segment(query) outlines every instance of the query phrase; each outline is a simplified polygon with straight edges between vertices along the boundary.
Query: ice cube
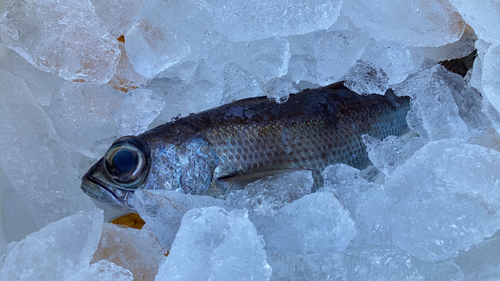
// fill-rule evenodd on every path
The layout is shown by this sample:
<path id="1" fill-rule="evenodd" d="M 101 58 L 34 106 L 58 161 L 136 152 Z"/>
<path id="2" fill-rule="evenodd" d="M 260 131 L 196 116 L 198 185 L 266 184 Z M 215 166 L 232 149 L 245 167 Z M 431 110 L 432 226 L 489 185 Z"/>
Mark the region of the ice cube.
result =
<path id="1" fill-rule="evenodd" d="M 369 62 L 361 60 L 357 60 L 355 64 L 349 69 L 345 79 L 344 85 L 351 90 L 361 95 L 377 94 L 384 95 L 384 94 L 388 88 L 388 78 L 386 74 L 382 69 L 375 65 Z"/>
<path id="2" fill-rule="evenodd" d="M 394 91 L 399 95 L 408 95 L 416 99 L 412 101 L 412 109 L 407 118 L 408 124 L 412 129 L 417 127 L 422 126 L 431 140 L 437 140 L 447 138 L 459 138 L 467 140 L 470 136 L 467 126 L 459 115 L 459 109 L 456 103 L 453 95 L 453 91 L 462 90 L 459 83 L 463 86 L 464 82 L 460 76 L 455 74 L 450 74 L 442 65 L 438 65 L 430 69 L 426 69 L 412 75 L 401 84 L 395 87 Z M 415 130 L 420 134 L 420 129 Z"/>
<path id="3" fill-rule="evenodd" d="M 348 69 L 355 64 L 356 60 L 360 58 L 369 41 L 369 37 L 362 30 L 340 30 L 323 33 L 320 38 L 316 41 L 314 54 L 317 61 L 317 67 L 319 75 L 318 80 L 318 84 L 328 84 L 339 81 L 346 74 Z"/>
<path id="4" fill-rule="evenodd" d="M 290 93 L 296 93 L 300 91 L 300 90 L 296 83 L 292 79 L 291 75 L 285 75 L 287 76 L 272 78 L 261 87 L 269 99 L 274 99 L 278 103 L 282 103 L 287 101 Z"/>
<path id="5" fill-rule="evenodd" d="M 223 200 L 205 196 L 198 195 L 182 194 L 176 191 L 137 190 L 134 194 L 134 203 L 140 215 L 155 234 L 164 248 L 168 250 L 170 247 L 180 226 L 181 220 L 185 213 L 192 209 L 210 206 L 216 206 L 225 207 Z"/>
<path id="6" fill-rule="evenodd" d="M 125 94 L 120 91 L 112 89 L 109 85 L 105 85 L 94 83 L 88 83 L 66 82 L 53 94 L 51 104 L 46 111 L 57 133 L 69 146 L 72 150 L 77 151 L 89 157 L 96 159 L 100 158 L 108 148 L 112 141 L 119 136 L 117 126 L 111 114 L 121 103 Z"/>
<path id="7" fill-rule="evenodd" d="M 316 82 L 318 77 L 317 67 L 317 63 L 315 57 L 308 55 L 291 55 L 288 68 L 288 75 L 290 75 L 295 83 L 299 83 L 301 81 L 308 81 L 312 83 Z"/>
<path id="8" fill-rule="evenodd" d="M 120 59 L 115 72 L 108 84 L 115 89 L 120 90 L 126 92 L 129 90 L 134 89 L 146 83 L 147 79 L 141 75 L 136 72 L 133 66 L 130 62 L 126 52 L 124 43 L 119 42 L 119 46 L 121 53 Z"/>
<path id="9" fill-rule="evenodd" d="M 102 235 L 97 249 L 93 257 L 92 262 L 110 261 L 119 266 L 124 268 L 132 273 L 136 280 L 154 280 L 159 268 L 160 264 L 164 262 L 167 251 L 162 248 L 156 237 L 149 232 L 145 227 L 142 229 L 127 228 L 108 223 L 102 224 Z"/>
<path id="10" fill-rule="evenodd" d="M 99 209 L 95 209 L 90 211 L 78 213 L 49 224 L 40 230 L 27 236 L 26 238 L 19 242 L 13 242 L 9 244 L 0 261 L 0 279 L 5 280 L 66 280 L 78 273 L 79 271 L 88 267 L 93 254 L 97 247 L 101 233 L 101 227 L 103 220 L 103 211 Z"/>
<path id="11" fill-rule="evenodd" d="M 128 270 L 109 261 L 105 260 L 102 260 L 98 262 L 91 265 L 86 269 L 82 270 L 67 281 L 94 281 L 109 280 L 126 281 L 130 281 L 134 280 L 132 273 Z"/>
<path id="12" fill-rule="evenodd" d="M 165 101 L 151 90 L 147 89 L 135 89 L 127 93 L 121 103 L 111 114 L 116 122 L 118 127 L 119 133 L 122 135 L 136 135 L 144 132 L 150 123 L 158 116 L 165 105 Z"/>
<path id="13" fill-rule="evenodd" d="M 463 18 L 467 24 L 472 27 L 479 38 L 491 43 L 496 42 L 500 42 L 500 33 L 498 29 L 492 27 L 500 25 L 500 4 L 494 0 L 491 1 L 487 0 L 470 1 L 456 0 L 450 0 L 449 2 L 453 5 Z"/>
<path id="14" fill-rule="evenodd" d="M 478 38 L 470 26 L 467 25 L 464 33 L 458 41 L 451 43 L 438 47 L 433 47 L 421 48 L 425 57 L 437 62 L 450 60 L 457 59 L 465 57 L 471 53 L 475 50 L 475 42 Z"/>
<path id="15" fill-rule="evenodd" d="M 383 141 L 364 134 L 362 137 L 364 143 L 367 147 L 368 156 L 373 165 L 383 172 L 388 175 L 396 168 L 413 155 L 413 153 L 425 145 L 425 141 L 422 137 L 414 135 L 406 135 L 401 137 L 391 136 L 386 137 Z"/>
<path id="16" fill-rule="evenodd" d="M 460 140 L 455 139 L 430 142 L 417 152 L 403 164 L 394 170 L 386 180 L 383 188 L 395 204 L 391 212 L 394 223 L 393 240 L 394 244 L 425 261 L 432 262 L 449 258 L 457 255 L 458 251 L 468 249 L 473 245 L 481 243 L 485 237 L 491 236 L 496 230 L 500 229 L 500 221 L 498 215 L 500 198 L 497 191 L 498 181 L 498 170 L 500 166 L 500 153 L 490 149 L 475 145 L 464 143 Z"/>
<path id="17" fill-rule="evenodd" d="M 496 110 L 500 112 L 500 92 L 499 94 L 500 81 L 499 74 L 500 76 L 500 71 L 497 66 L 500 65 L 500 44 L 492 44 L 488 49 L 485 54 L 483 60 L 481 85 L 482 87 L 482 92 Z"/>
<path id="18" fill-rule="evenodd" d="M 141 10 L 147 0 L 111 0 L 113 1 L 105 0 L 90 0 L 96 13 L 100 20 L 107 28 L 114 38 L 118 38 L 126 33 L 135 18 Z"/>
<path id="19" fill-rule="evenodd" d="M 1 167 L 17 192 L 27 204 L 39 228 L 51 222 L 79 211 L 91 209 L 95 207 L 88 197 L 81 192 L 79 175 L 73 167 L 72 160 L 63 149 L 64 145 L 56 134 L 51 121 L 37 103 L 24 83 L 17 77 L 3 70 L 0 70 L 0 92 L 3 96 L 0 100 L 0 149 L 3 155 L 0 159 Z"/>
<path id="20" fill-rule="evenodd" d="M 296 171 L 267 177 L 246 185 L 244 189 L 232 191 L 227 197 L 225 205 L 236 208 L 246 208 L 254 211 L 259 215 L 273 215 L 274 211 L 293 201 L 298 199 L 311 192 L 314 181 L 312 177 L 311 171 Z"/>
<path id="21" fill-rule="evenodd" d="M 371 39 L 361 58 L 364 61 L 372 63 L 377 68 L 381 68 L 388 78 L 388 84 L 392 85 L 402 82 L 414 68 L 414 64 L 411 52 L 403 43 L 384 40 L 377 40 Z"/>
<path id="22" fill-rule="evenodd" d="M 264 95 L 264 94 L 255 77 L 238 65 L 233 63 L 229 63 L 223 70 L 224 78 L 224 89 L 221 104 L 225 104 L 233 101 L 242 99 L 250 97 L 254 97 Z"/>
<path id="23" fill-rule="evenodd" d="M 359 170 L 344 164 L 335 164 L 327 167 L 321 174 L 324 179 L 324 184 L 320 191 L 326 191 L 334 193 L 349 212 L 351 217 L 356 225 L 357 235 L 351 243 L 358 244 L 362 242 L 374 244 L 388 244 L 390 241 L 390 224 L 387 219 L 387 207 L 390 202 L 383 189 L 380 185 L 372 182 L 368 182 L 366 179 L 362 178 Z"/>
<path id="24" fill-rule="evenodd" d="M 118 43 L 101 24 L 93 8 L 92 3 L 88 0 L 73 2 L 61 2 L 49 0 L 43 1 L 26 1 L 16 0 L 11 2 L 7 6 L 0 22 L 0 40 L 8 47 L 16 51 L 28 61 L 41 70 L 54 73 L 67 80 L 80 80 L 104 83 L 110 80 L 114 73 L 120 56 L 120 51 L 118 47 Z"/>
<path id="25" fill-rule="evenodd" d="M 340 253 L 318 254 L 305 254 L 293 252 L 277 252 L 267 251 L 268 261 L 272 268 L 272 280 L 295 281 L 301 281 L 308 280 L 312 281 L 319 280 L 346 280 L 346 271 L 343 266 Z"/>
<path id="26" fill-rule="evenodd" d="M 373 38 L 397 41 L 409 46 L 430 47 L 440 46 L 457 41 L 461 37 L 465 27 L 465 23 L 452 5 L 447 2 L 435 0 L 425 2 L 425 6 L 422 2 L 392 0 L 381 3 L 370 1 L 355 0 L 344 2 L 342 9 L 343 13 L 358 27 L 368 31 Z"/>
<path id="27" fill-rule="evenodd" d="M 238 1 L 232 1 L 210 0 L 214 15 L 214 24 L 213 28 L 225 35 L 232 41 L 248 41 L 272 37 L 306 33 L 327 28 L 336 22 L 343 1 L 334 0 L 325 2 L 316 0 L 312 1 L 283 1 L 278 2 L 270 0 L 254 0 L 242 2 Z"/>
<path id="28" fill-rule="evenodd" d="M 156 74 L 164 70 L 173 65 L 189 54 L 190 50 L 189 45 L 181 38 L 177 37 L 177 35 L 167 30 L 150 19 L 144 18 L 138 18 L 125 35 L 125 47 L 129 59 L 137 72 L 143 76 L 149 79 L 153 78 Z"/>
<path id="29" fill-rule="evenodd" d="M 335 252 L 344 250 L 356 234 L 353 220 L 349 216 L 349 214 L 336 197 L 331 192 L 317 192 L 305 196 L 277 210 L 272 220 L 272 224 L 267 222 L 261 218 L 261 221 L 254 220 L 255 225 L 263 235 L 266 242 L 266 249 L 277 251 L 292 251 L 316 253 L 327 252 Z M 256 217 L 252 219 L 260 219 Z"/>
<path id="30" fill-rule="evenodd" d="M 181 226 L 165 263 L 161 265 L 156 280 L 269 280 L 271 273 L 271 268 L 266 261 L 266 254 L 263 248 L 263 243 L 252 223 L 245 216 L 245 212 L 237 210 L 230 213 L 219 207 L 196 208 L 187 212 L 182 220 Z"/>

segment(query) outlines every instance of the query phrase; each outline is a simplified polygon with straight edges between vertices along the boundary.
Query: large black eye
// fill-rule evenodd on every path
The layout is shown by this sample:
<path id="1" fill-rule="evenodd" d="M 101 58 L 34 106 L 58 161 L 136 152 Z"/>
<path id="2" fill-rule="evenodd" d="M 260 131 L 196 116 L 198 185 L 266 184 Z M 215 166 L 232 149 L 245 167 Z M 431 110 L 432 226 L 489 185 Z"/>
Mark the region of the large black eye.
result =
<path id="1" fill-rule="evenodd" d="M 134 189 L 146 179 L 149 169 L 149 163 L 148 159 L 149 155 L 149 149 L 146 143 L 140 138 L 133 136 L 127 136 L 119 139 L 113 143 L 106 153 L 104 159 L 104 163 L 105 171 L 108 176 L 114 183 L 118 184 L 121 189 Z"/>

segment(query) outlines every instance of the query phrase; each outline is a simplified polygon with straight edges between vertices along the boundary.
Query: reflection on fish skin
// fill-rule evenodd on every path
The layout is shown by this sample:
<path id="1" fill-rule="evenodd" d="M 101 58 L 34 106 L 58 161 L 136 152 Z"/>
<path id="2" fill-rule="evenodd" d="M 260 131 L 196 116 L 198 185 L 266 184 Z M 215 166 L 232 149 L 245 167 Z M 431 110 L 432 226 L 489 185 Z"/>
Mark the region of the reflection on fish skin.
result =
<path id="1" fill-rule="evenodd" d="M 407 131 L 406 116 L 410 106 L 409 97 L 396 97 L 390 89 L 384 96 L 379 95 L 359 96 L 339 83 L 312 90 L 308 89 L 296 94 L 291 94 L 287 102 L 280 104 L 265 97 L 251 98 L 233 102 L 213 109 L 184 117 L 157 127 L 138 136 L 122 137 L 116 141 L 100 162 L 96 163 L 82 179 L 82 190 L 99 201 L 107 202 L 118 208 L 134 210 L 133 193 L 136 189 L 173 190 L 184 193 L 225 198 L 230 191 L 241 186 L 230 181 L 253 174 L 264 176 L 290 169 L 307 169 L 319 174 L 326 166 L 337 163 L 344 163 L 357 168 L 364 168 L 370 163 L 361 137 L 364 133 L 380 139 L 390 135 L 401 135 Z M 122 154 L 121 149 L 128 151 Z"/>

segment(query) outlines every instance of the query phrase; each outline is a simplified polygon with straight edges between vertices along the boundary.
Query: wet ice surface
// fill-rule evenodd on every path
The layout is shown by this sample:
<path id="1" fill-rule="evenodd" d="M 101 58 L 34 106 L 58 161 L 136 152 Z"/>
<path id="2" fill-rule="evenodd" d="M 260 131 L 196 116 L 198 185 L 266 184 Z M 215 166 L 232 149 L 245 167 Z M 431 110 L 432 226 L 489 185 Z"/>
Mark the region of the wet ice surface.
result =
<path id="1" fill-rule="evenodd" d="M 243 3 L 236 1 L 67 1 L 9 1 L 0 21 L 0 172 L 1 190 L 0 279 L 103 280 L 237 279 L 272 280 L 494 280 L 500 276 L 498 180 L 500 139 L 499 84 L 500 37 L 496 23 L 500 20 L 499 1 L 371 1 L 280 1 L 254 0 Z M 324 187 L 311 194 L 317 176 L 303 170 L 277 175 L 254 182 L 223 200 L 168 191 L 137 191 L 135 198 L 137 209 L 146 222 L 145 229 L 138 230 L 102 223 L 102 215 L 79 189 L 80 177 L 101 157 L 112 142 L 121 135 L 137 134 L 178 117 L 201 111 L 242 98 L 264 96 L 282 103 L 298 89 L 322 86 L 343 80 L 358 94 L 383 94 L 389 86 L 398 95 L 410 95 L 412 108 L 407 118 L 411 131 L 408 135 L 381 140 L 363 136 L 373 166 L 361 171 L 339 163 L 323 170 Z M 467 56 L 477 48 L 473 69 L 463 78 L 444 69 L 436 62 Z"/>

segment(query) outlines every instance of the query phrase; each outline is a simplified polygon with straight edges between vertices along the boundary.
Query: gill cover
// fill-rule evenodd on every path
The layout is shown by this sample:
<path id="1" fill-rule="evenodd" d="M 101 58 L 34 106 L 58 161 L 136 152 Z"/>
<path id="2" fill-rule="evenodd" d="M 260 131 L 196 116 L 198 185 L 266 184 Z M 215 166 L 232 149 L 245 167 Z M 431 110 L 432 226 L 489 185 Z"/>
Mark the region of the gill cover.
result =
<path id="1" fill-rule="evenodd" d="M 149 156 L 150 152 L 148 144 L 143 140 L 135 136 L 125 136 L 116 140 L 108 150 L 103 159 L 103 165 L 105 173 L 113 183 L 117 184 L 119 188 L 127 190 L 135 190 L 138 186 L 144 182 L 148 174 L 150 166 Z"/>

